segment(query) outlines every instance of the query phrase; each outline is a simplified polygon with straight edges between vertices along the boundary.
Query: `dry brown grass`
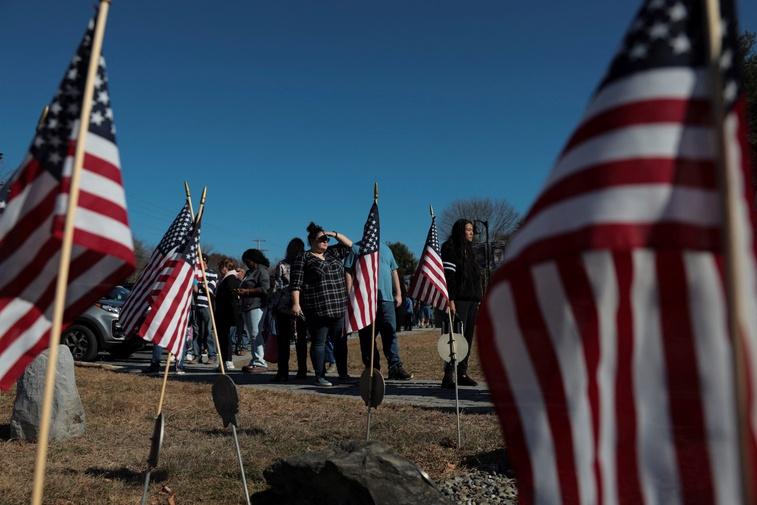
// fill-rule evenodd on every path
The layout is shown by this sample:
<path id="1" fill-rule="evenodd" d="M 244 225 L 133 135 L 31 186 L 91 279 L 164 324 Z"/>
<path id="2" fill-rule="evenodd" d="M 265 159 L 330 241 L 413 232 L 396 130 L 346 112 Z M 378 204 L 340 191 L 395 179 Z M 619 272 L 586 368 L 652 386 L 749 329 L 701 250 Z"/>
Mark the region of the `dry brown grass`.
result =
<path id="1" fill-rule="evenodd" d="M 134 504 L 139 502 L 142 490 L 143 474 L 159 391 L 160 378 L 115 373 L 93 368 L 76 368 L 77 381 L 87 415 L 87 431 L 83 436 L 50 446 L 45 494 L 47 504 Z M 167 497 L 157 492 L 165 484 L 175 491 L 177 504 L 207 504 L 244 503 L 231 433 L 221 428 L 221 422 L 212 405 L 209 384 L 170 381 L 164 411 L 166 418 L 166 437 L 151 493 L 153 503 L 167 503 Z M 251 490 L 257 491 L 266 487 L 261 472 L 276 459 L 307 451 L 316 451 L 343 440 L 364 438 L 365 409 L 360 400 L 245 388 L 240 388 L 240 443 Z M 453 448 L 455 414 L 387 403 L 381 406 L 373 417 L 372 438 L 384 442 L 428 472 L 434 478 L 444 477 L 460 466 L 466 457 L 499 449 L 503 442 L 494 414 L 469 414 L 464 417 L 466 447 L 460 451 Z M 0 451 L 3 470 L 0 474 L 0 504 L 29 503 L 36 445 L 0 438 Z M 402 353 L 407 367 L 421 377 L 439 378 L 440 360 L 429 343 L 436 336 L 432 331 L 401 339 Z M 6 419 L 10 417 L 14 395 L 12 391 L 0 395 L 0 410 Z M 360 370 L 359 353 L 351 349 L 351 362 L 356 373 Z"/>

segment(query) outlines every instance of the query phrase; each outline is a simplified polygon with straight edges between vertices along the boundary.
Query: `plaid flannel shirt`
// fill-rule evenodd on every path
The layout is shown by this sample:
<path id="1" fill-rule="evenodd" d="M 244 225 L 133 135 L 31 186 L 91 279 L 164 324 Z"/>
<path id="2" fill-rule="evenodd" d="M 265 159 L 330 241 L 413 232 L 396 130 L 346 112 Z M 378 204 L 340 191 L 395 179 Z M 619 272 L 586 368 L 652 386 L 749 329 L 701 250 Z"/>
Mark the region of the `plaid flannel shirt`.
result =
<path id="1" fill-rule="evenodd" d="M 306 252 L 295 259 L 291 267 L 290 291 L 301 291 L 300 303 L 305 314 L 314 314 L 318 316 L 338 318 L 344 315 L 346 308 L 346 296 L 345 273 L 343 262 L 344 258 L 349 254 L 351 249 L 341 244 L 329 247 L 324 254 L 324 261 L 310 252 Z"/>

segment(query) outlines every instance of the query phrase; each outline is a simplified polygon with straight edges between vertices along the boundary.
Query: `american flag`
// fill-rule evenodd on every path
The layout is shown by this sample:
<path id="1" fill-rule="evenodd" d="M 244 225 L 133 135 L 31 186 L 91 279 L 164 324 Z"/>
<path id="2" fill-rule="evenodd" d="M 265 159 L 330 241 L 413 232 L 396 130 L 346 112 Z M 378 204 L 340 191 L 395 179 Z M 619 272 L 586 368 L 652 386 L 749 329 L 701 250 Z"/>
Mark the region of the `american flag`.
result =
<path id="1" fill-rule="evenodd" d="M 193 286 L 196 280 L 196 271 L 198 263 L 197 249 L 200 233 L 200 225 L 199 221 L 192 227 L 182 243 L 169 254 L 164 273 L 160 276 L 162 287 L 155 297 L 138 332 L 142 338 L 166 349 L 179 359 L 183 352 L 188 320 L 193 298 Z"/>
<path id="2" fill-rule="evenodd" d="M 347 333 L 357 331 L 373 323 L 376 314 L 377 302 L 379 258 L 379 242 L 380 234 L 378 206 L 374 201 L 365 224 L 359 252 L 354 265 L 354 274 L 353 289 L 350 293 L 347 314 Z"/>
<path id="3" fill-rule="evenodd" d="M 0 388 L 9 388 L 29 362 L 48 346 L 57 273 L 82 103 L 94 29 L 94 19 L 90 24 L 49 107 L 48 115 L 39 126 L 25 159 L 3 189 L 4 210 L 0 215 Z M 63 322 L 64 327 L 133 271 L 135 262 L 131 232 L 128 221 L 104 58 L 101 57 L 95 80 L 93 103 L 86 140 L 79 198 L 75 216 L 75 231 Z"/>
<path id="4" fill-rule="evenodd" d="M 443 265 L 441 260 L 439 240 L 434 216 L 433 216 L 422 256 L 413 277 L 409 292 L 409 297 L 442 310 L 446 308 L 449 299 Z"/>
<path id="5" fill-rule="evenodd" d="M 156 248 L 151 255 L 150 259 L 138 278 L 123 306 L 119 316 L 121 326 L 125 334 L 130 336 L 140 329 L 150 309 L 163 287 L 175 264 L 174 256 L 185 241 L 193 226 L 193 220 L 188 201 L 181 209 Z"/>
<path id="6" fill-rule="evenodd" d="M 724 291 L 721 204 L 717 181 L 715 130 L 712 125 L 703 1 L 649 0 L 642 6 L 580 123 L 560 155 L 547 182 L 510 247 L 505 263 L 492 280 L 479 319 L 480 355 L 518 477 L 521 503 L 741 503 L 738 419 Z M 737 26 L 733 3 L 722 1 L 723 48 L 719 58 L 724 84 L 726 148 L 734 164 L 738 205 L 736 216 L 744 240 L 737 244 L 744 256 L 742 297 L 747 304 L 744 342 L 748 362 L 757 363 L 757 285 L 744 110 L 737 65 Z M 757 411 L 753 395 L 747 406 L 749 422 L 744 449 L 754 454 Z M 749 394 L 757 392 L 756 374 L 750 369 Z"/>

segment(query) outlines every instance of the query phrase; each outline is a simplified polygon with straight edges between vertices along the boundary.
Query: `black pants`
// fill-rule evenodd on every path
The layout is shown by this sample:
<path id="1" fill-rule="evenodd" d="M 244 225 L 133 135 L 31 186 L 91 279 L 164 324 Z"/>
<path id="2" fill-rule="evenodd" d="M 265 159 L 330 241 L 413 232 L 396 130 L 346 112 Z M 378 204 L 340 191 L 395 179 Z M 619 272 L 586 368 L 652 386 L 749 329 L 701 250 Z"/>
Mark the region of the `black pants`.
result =
<path id="1" fill-rule="evenodd" d="M 220 351 L 221 359 L 226 362 L 228 361 L 232 361 L 232 351 L 229 336 L 231 325 L 224 321 L 217 321 L 216 323 L 217 327 L 220 347 Z"/>
<path id="2" fill-rule="evenodd" d="M 289 368 L 290 342 L 294 336 L 295 323 L 297 332 L 296 341 L 296 349 L 298 369 L 298 374 L 303 375 L 307 373 L 307 345 L 306 336 L 307 332 L 305 322 L 300 318 L 294 318 L 289 314 L 276 314 L 278 354 L 278 365 L 277 376 L 284 377 L 288 376 Z"/>
<path id="3" fill-rule="evenodd" d="M 456 300 L 455 303 L 456 312 L 454 320 L 456 329 L 461 322 L 463 326 L 463 333 L 468 345 L 468 354 L 458 363 L 458 375 L 467 374 L 469 356 L 472 351 L 473 338 L 479 303 L 478 301 L 472 301 Z M 444 317 L 443 332 L 448 332 L 448 317 Z M 450 372 L 453 370 L 451 362 L 445 365 L 445 371 Z"/>

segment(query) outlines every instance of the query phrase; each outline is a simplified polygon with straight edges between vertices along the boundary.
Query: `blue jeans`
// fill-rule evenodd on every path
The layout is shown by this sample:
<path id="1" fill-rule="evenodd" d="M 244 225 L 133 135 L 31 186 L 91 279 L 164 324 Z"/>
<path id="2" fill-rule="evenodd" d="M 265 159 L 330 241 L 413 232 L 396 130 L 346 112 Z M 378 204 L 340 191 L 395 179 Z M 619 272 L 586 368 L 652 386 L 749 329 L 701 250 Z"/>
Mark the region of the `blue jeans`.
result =
<path id="1" fill-rule="evenodd" d="M 311 340 L 310 355 L 316 377 L 325 377 L 325 371 L 324 366 L 326 341 L 330 338 L 337 342 L 342 338 L 343 328 L 343 317 L 334 318 L 317 316 L 312 314 L 306 314 L 306 323 Z M 336 363 L 340 369 L 340 362 L 346 364 L 346 355 L 344 360 L 341 359 L 342 352 L 346 352 L 346 344 L 343 351 L 341 345 L 335 345 L 335 351 L 337 352 Z M 346 366 L 344 370 L 339 370 L 339 375 L 342 376 L 347 374 Z"/>
<path id="2" fill-rule="evenodd" d="M 336 361 L 334 350 L 334 342 L 331 338 L 327 338 L 325 345 L 325 356 L 324 361 L 328 363 L 334 364 Z"/>
<path id="3" fill-rule="evenodd" d="M 250 340 L 251 351 L 253 355 L 249 364 L 263 367 L 267 367 L 264 357 L 264 343 L 260 329 L 260 325 L 264 312 L 262 308 L 256 308 L 242 313 L 242 317 L 244 322 L 245 330 L 249 336 Z"/>
<path id="4" fill-rule="evenodd" d="M 378 304 L 376 316 L 376 334 L 380 333 L 384 353 L 390 368 L 401 365 L 396 330 L 396 315 L 394 301 L 381 301 Z M 361 355 L 364 366 L 368 367 L 370 364 L 372 329 L 372 325 L 369 325 L 359 331 Z M 380 357 L 374 341 L 374 368 L 380 369 Z"/>
<path id="5" fill-rule="evenodd" d="M 160 366 L 164 349 L 164 348 L 156 344 L 153 344 L 151 359 L 151 365 L 155 365 Z M 184 354 L 182 354 L 182 358 L 179 362 L 175 362 L 175 369 L 183 369 L 184 367 L 183 359 Z"/>

